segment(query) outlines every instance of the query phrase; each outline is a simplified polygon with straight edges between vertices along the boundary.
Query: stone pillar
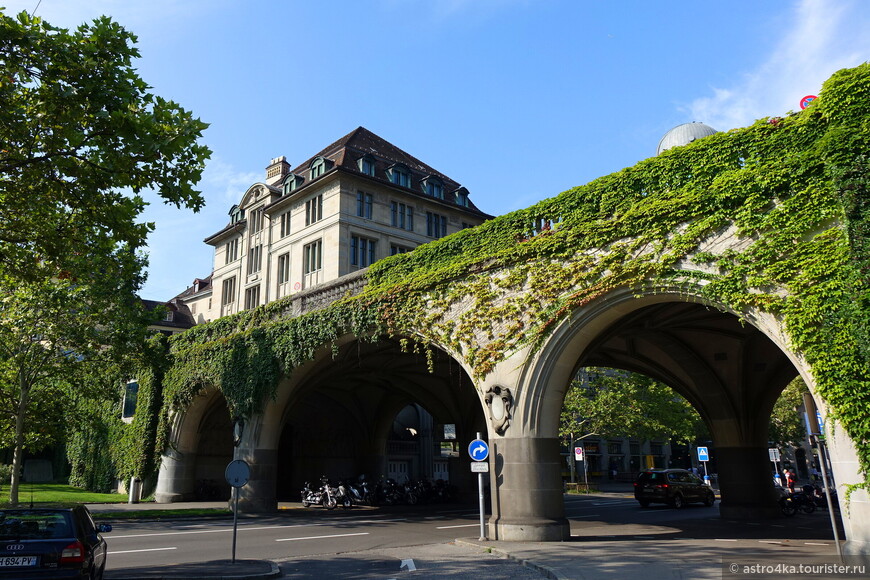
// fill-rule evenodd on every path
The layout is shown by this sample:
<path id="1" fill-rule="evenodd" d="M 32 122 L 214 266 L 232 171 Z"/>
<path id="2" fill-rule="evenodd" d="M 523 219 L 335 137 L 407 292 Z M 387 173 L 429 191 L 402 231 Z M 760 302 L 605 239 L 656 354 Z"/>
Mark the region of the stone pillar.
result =
<path id="1" fill-rule="evenodd" d="M 251 475 L 247 484 L 239 489 L 239 512 L 244 513 L 266 513 L 275 511 L 277 507 L 276 491 L 277 487 L 277 449 L 256 449 L 240 458 L 248 462 L 251 470 Z"/>
<path id="2" fill-rule="evenodd" d="M 866 559 L 870 553 L 870 495 L 866 489 L 857 489 L 852 492 L 846 502 L 847 485 L 863 483 L 865 479 L 861 473 L 856 451 L 853 443 L 847 436 L 843 428 L 838 425 L 832 428 L 826 424 L 826 438 L 830 460 L 829 468 L 833 471 L 833 484 L 836 490 L 840 506 L 839 514 L 842 518 L 846 539 L 843 549 L 845 554 L 854 555 L 861 555 Z"/>
<path id="3" fill-rule="evenodd" d="M 757 519 L 761 517 L 774 518 L 783 516 L 776 501 L 779 497 L 773 485 L 768 451 L 767 447 L 757 446 L 743 446 L 721 447 L 717 446 L 712 450 L 715 454 L 719 475 L 719 487 L 721 494 L 720 515 L 725 518 L 742 519 Z"/>
<path id="4" fill-rule="evenodd" d="M 490 440 L 491 450 L 490 467 L 491 471 L 492 515 L 489 524 L 489 538 L 505 541 L 561 541 L 570 538 L 569 523 L 565 516 L 560 464 L 559 442 L 558 438 L 542 438 L 523 437 L 519 438 L 494 438 Z"/>
<path id="5" fill-rule="evenodd" d="M 173 503 L 192 499 L 195 492 L 195 483 L 194 478 L 195 462 L 190 460 L 187 454 L 171 449 L 163 454 L 159 471 L 156 489 L 154 494 L 156 503 Z"/>

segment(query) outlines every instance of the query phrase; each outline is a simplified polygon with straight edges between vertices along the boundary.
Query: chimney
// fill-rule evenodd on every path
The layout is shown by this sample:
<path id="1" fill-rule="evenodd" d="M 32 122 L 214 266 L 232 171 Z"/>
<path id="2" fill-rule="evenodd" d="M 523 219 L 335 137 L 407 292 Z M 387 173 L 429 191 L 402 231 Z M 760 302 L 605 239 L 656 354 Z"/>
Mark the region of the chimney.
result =
<path id="1" fill-rule="evenodd" d="M 274 185 L 281 182 L 289 172 L 290 164 L 286 162 L 285 156 L 281 156 L 271 160 L 270 164 L 266 167 L 266 183 L 269 185 Z"/>

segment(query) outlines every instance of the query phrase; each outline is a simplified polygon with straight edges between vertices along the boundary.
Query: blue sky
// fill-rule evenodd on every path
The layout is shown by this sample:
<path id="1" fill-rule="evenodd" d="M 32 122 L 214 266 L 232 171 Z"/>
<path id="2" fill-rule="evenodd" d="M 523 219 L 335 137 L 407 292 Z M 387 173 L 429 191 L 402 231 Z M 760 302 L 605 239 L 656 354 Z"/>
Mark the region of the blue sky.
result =
<path id="1" fill-rule="evenodd" d="M 227 224 L 227 212 L 251 184 L 262 179 L 269 159 L 282 155 L 297 164 L 361 124 L 467 187 L 479 208 L 496 216 L 528 205 L 650 157 L 663 133 L 682 122 L 701 121 L 721 130 L 745 126 L 760 118 L 798 110 L 801 97 L 818 93 L 824 80 L 837 70 L 870 61 L 870 4 L 864 0 L 736 0 L 729 2 L 624 0 L 611 2 L 584 0 L 336 0 L 332 1 L 130 0 L 0 0 L 8 14 L 28 10 L 58 26 L 73 27 L 104 13 L 139 36 L 139 72 L 156 94 L 175 100 L 210 124 L 203 141 L 214 151 L 200 185 L 208 206 L 198 214 L 164 206 L 156 199 L 144 217 L 158 226 L 149 238 L 150 275 L 141 295 L 165 301 L 211 271 L 214 250 L 201 241 Z"/>

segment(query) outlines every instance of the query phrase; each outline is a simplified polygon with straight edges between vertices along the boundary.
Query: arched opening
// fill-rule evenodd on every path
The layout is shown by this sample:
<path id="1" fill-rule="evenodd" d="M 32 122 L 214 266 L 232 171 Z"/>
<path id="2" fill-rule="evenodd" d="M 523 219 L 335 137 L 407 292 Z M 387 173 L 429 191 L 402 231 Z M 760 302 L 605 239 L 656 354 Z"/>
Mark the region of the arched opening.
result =
<path id="1" fill-rule="evenodd" d="M 304 482 L 325 476 L 334 480 L 364 476 L 373 481 L 391 477 L 401 483 L 407 480 L 450 478 L 450 482 L 460 488 L 469 488 L 471 476 L 458 468 L 458 442 L 473 439 L 475 432 L 485 429 L 483 410 L 471 379 L 460 365 L 445 352 L 435 349 L 430 353 L 408 351 L 398 339 L 386 339 L 375 343 L 353 341 L 341 346 L 335 356 L 328 356 L 305 371 L 295 384 L 280 387 L 293 391 L 279 396 L 285 400 L 277 445 L 277 469 L 276 496 L 279 501 L 297 501 Z"/>

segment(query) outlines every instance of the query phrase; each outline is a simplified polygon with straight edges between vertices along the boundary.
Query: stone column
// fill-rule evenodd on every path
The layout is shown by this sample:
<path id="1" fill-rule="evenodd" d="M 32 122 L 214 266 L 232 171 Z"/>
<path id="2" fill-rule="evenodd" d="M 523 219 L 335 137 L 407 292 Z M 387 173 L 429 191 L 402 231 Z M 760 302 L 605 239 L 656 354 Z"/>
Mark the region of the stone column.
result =
<path id="1" fill-rule="evenodd" d="M 173 503 L 192 499 L 195 492 L 194 472 L 195 468 L 195 463 L 189 459 L 189 455 L 179 451 L 170 449 L 162 455 L 155 495 L 155 503 Z"/>
<path id="2" fill-rule="evenodd" d="M 239 489 L 239 511 L 243 513 L 266 513 L 275 511 L 277 507 L 276 491 L 277 487 L 277 449 L 256 449 L 239 458 L 248 462 L 251 470 L 251 475 L 247 484 Z"/>
<path id="3" fill-rule="evenodd" d="M 561 541 L 570 538 L 569 522 L 565 517 L 560 465 L 559 442 L 558 438 L 494 438 L 490 440 L 491 449 L 490 466 L 491 471 L 492 513 L 489 523 L 489 538 L 505 541 Z"/>
<path id="4" fill-rule="evenodd" d="M 768 450 L 765 446 L 748 446 L 714 447 L 711 451 L 715 453 L 719 477 L 719 487 L 721 494 L 720 513 L 722 517 L 737 519 L 750 519 L 783 517 L 776 501 L 778 497 L 773 485 Z"/>

